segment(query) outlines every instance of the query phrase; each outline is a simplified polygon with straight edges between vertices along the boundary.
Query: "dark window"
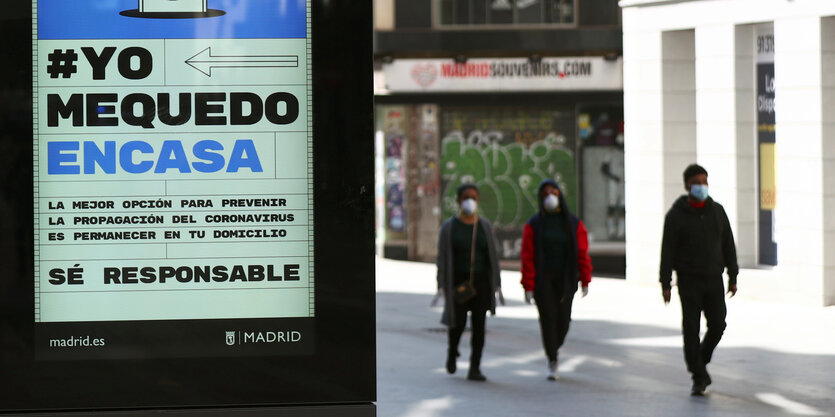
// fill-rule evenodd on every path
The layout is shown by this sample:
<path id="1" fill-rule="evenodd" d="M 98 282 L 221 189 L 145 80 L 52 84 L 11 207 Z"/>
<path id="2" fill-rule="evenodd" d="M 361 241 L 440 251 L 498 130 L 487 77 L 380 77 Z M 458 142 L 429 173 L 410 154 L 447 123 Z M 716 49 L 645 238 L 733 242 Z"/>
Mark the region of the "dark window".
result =
<path id="1" fill-rule="evenodd" d="M 432 26 L 432 7 L 431 3 L 423 1 L 407 0 L 398 0 L 395 6 L 395 27 L 399 29 L 409 29 L 428 28 Z M 454 13 L 450 11 L 446 11 L 441 14 L 443 16 L 449 16 Z"/>
<path id="2" fill-rule="evenodd" d="M 514 25 L 575 24 L 575 5 L 577 0 L 437 0 L 439 19 L 440 25 Z"/>
<path id="3" fill-rule="evenodd" d="M 545 5 L 544 12 L 544 23 L 566 23 L 570 24 L 575 22 L 575 5 L 572 1 L 560 0 L 543 0 Z"/>
<path id="4" fill-rule="evenodd" d="M 579 4 L 579 18 L 581 26 L 598 26 L 603 25 L 608 26 L 620 24 L 620 9 L 618 5 L 618 0 L 582 0 Z"/>
<path id="5" fill-rule="evenodd" d="M 514 0 L 486 0 L 489 2 L 488 15 L 488 23 L 495 24 L 510 24 L 514 23 Z"/>
<path id="6" fill-rule="evenodd" d="M 543 23 L 544 19 L 544 7 L 548 1 L 546 0 L 538 0 L 534 1 L 517 1 L 517 8 L 518 24 L 530 24 Z"/>
<path id="7" fill-rule="evenodd" d="M 454 12 L 455 8 L 454 9 L 455 3 L 451 0 L 442 0 L 439 7 L 440 11 L 440 25 L 450 25 L 454 24 L 455 20 Z"/>

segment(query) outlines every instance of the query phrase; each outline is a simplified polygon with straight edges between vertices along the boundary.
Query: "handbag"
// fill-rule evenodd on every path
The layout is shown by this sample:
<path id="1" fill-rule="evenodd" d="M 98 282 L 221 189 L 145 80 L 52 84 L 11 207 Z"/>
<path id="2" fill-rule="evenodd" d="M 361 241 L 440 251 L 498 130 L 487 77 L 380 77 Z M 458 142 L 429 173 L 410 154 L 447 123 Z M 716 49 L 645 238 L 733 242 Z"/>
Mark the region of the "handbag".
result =
<path id="1" fill-rule="evenodd" d="M 474 263 L 476 239 L 478 223 L 478 217 L 476 217 L 476 221 L 473 225 L 473 232 L 471 244 L 471 255 L 470 259 L 471 263 L 469 280 L 455 286 L 454 301 L 459 304 L 464 304 L 476 296 L 477 292 L 474 283 Z"/>

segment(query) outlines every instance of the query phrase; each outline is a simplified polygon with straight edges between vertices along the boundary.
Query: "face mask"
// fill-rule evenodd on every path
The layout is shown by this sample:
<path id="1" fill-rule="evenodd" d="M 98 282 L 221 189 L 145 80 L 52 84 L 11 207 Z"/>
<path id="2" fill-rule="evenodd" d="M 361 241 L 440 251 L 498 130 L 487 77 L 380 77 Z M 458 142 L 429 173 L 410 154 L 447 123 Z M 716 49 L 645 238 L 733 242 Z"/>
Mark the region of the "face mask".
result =
<path id="1" fill-rule="evenodd" d="M 461 211 L 466 215 L 471 215 L 476 212 L 477 207 L 477 203 L 474 199 L 470 198 L 463 201 L 460 206 L 461 206 Z"/>
<path id="2" fill-rule="evenodd" d="M 708 196 L 708 185 L 695 184 L 690 187 L 690 193 L 696 200 L 700 201 L 704 201 Z"/>
<path id="3" fill-rule="evenodd" d="M 543 203 L 544 207 L 547 211 L 552 212 L 556 210 L 559 206 L 559 200 L 557 196 L 553 194 L 549 194 L 544 200 Z"/>

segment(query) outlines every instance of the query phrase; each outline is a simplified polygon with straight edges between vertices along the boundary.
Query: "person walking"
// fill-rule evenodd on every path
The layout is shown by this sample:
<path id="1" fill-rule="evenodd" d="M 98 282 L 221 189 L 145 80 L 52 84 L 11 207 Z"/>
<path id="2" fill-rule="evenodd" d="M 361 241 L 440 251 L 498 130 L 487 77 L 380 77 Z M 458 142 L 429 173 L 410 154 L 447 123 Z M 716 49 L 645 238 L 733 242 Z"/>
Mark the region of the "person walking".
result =
<path id="1" fill-rule="evenodd" d="M 459 355 L 458 344 L 466 326 L 467 312 L 471 314 L 471 354 L 467 379 L 475 381 L 485 381 L 486 377 L 481 373 L 480 366 L 485 340 L 485 326 L 487 310 L 495 315 L 496 295 L 504 305 L 500 281 L 500 272 L 495 240 L 491 226 L 488 220 L 478 215 L 477 209 L 479 197 L 478 188 L 472 184 L 462 184 L 457 189 L 457 199 L 460 209 L 459 214 L 448 219 L 440 226 L 437 261 L 437 276 L 438 294 L 432 302 L 433 306 L 439 298 L 444 297 L 444 306 L 441 322 L 448 327 L 448 344 L 446 366 L 447 372 L 453 375 L 456 371 L 456 359 Z"/>
<path id="2" fill-rule="evenodd" d="M 696 164 L 690 164 L 682 173 L 687 194 L 678 198 L 666 214 L 663 235 L 660 268 L 660 280 L 664 302 L 669 304 L 671 297 L 671 271 L 676 270 L 678 291 L 682 310 L 682 329 L 685 361 L 693 381 L 691 395 L 704 395 L 706 388 L 712 382 L 706 367 L 726 328 L 726 308 L 722 275 L 727 268 L 728 280 L 728 292 L 731 297 L 737 293 L 737 276 L 739 271 L 733 234 L 724 208 L 708 195 L 707 170 Z M 702 312 L 706 320 L 707 328 L 704 339 L 700 341 L 700 324 Z"/>
<path id="3" fill-rule="evenodd" d="M 522 285 L 525 291 L 525 301 L 529 304 L 534 300 L 538 309 L 543 345 L 547 359 L 547 380 L 554 381 L 557 377 L 558 351 L 564 342 L 569 328 L 574 295 L 578 288 L 578 282 L 582 283 L 582 296 L 586 297 L 591 279 L 592 266 L 588 253 L 588 239 L 586 229 L 582 221 L 569 212 L 565 199 L 558 184 L 554 180 L 546 179 L 538 186 L 538 212 L 531 217 L 523 228 L 521 256 Z"/>

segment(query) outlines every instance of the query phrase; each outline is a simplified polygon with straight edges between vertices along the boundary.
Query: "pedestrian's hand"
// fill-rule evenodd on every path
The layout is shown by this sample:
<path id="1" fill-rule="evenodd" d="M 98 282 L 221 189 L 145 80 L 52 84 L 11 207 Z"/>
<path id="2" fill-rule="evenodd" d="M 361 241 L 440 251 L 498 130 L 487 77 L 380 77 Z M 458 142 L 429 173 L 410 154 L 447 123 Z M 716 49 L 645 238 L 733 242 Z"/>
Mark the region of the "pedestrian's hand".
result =
<path id="1" fill-rule="evenodd" d="M 430 307 L 435 307 L 441 298 L 445 298 L 445 294 L 444 289 L 440 288 L 437 291 L 430 304 Z"/>
<path id="2" fill-rule="evenodd" d="M 496 291 L 496 296 L 500 305 L 504 306 L 505 305 L 505 301 L 501 288 L 498 288 Z"/>
<path id="3" fill-rule="evenodd" d="M 729 285 L 728 290 L 729 295 L 730 293 L 730 298 L 734 297 L 737 292 L 737 285 L 735 284 L 733 285 Z"/>
<path id="4" fill-rule="evenodd" d="M 534 292 L 532 291 L 525 291 L 525 301 L 527 304 L 531 304 L 534 298 Z"/>
<path id="5" fill-rule="evenodd" d="M 671 290 L 669 289 L 663 289 L 662 291 L 662 295 L 665 305 L 670 303 L 671 297 Z"/>
<path id="6" fill-rule="evenodd" d="M 581 289 L 582 297 L 586 297 L 587 296 L 589 291 L 588 286 L 582 286 Z"/>

